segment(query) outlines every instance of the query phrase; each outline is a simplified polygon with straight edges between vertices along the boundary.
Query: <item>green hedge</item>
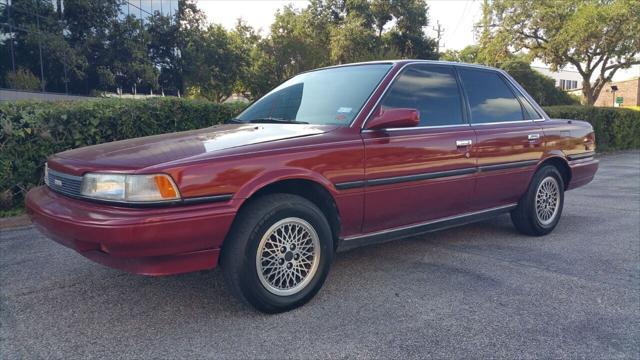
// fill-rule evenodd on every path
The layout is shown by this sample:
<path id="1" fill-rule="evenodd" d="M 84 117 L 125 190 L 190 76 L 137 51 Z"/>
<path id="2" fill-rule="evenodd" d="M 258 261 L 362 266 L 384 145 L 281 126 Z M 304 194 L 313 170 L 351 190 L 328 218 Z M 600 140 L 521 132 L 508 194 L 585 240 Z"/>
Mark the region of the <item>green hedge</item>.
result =
<path id="1" fill-rule="evenodd" d="M 233 116 L 242 109 L 243 105 L 223 105 L 202 101 L 173 98 L 156 98 L 147 100 L 101 99 L 73 102 L 12 102 L 0 103 L 0 215 L 14 213 L 16 208 L 22 206 L 23 196 L 28 189 L 41 183 L 43 166 L 47 156 L 64 150 L 111 141 L 163 133 L 206 127 Z M 586 120 L 595 127 L 598 150 L 603 151 L 640 148 L 640 112 L 626 109 L 596 108 L 576 105 L 544 107 L 551 118 L 561 118 Z"/>
<path id="2" fill-rule="evenodd" d="M 101 99 L 67 102 L 35 102 L 31 101 L 9 102 L 0 102 L 0 211 L 8 214 L 9 209 L 22 206 L 23 196 L 28 189 L 41 183 L 43 166 L 47 156 L 68 149 L 117 140 L 207 127 L 234 116 L 242 109 L 242 105 L 224 105 L 203 101 L 174 98 L 154 98 L 145 100 Z"/>
<path id="3" fill-rule="evenodd" d="M 597 151 L 606 151 L 632 149 L 636 149 L 640 148 L 640 111 L 621 108 L 610 108 L 590 107 L 578 105 L 572 105 L 570 106 L 554 106 L 544 107 L 544 109 L 551 118 L 556 118 L 582 120 L 589 122 L 594 128 L 596 136 Z"/>

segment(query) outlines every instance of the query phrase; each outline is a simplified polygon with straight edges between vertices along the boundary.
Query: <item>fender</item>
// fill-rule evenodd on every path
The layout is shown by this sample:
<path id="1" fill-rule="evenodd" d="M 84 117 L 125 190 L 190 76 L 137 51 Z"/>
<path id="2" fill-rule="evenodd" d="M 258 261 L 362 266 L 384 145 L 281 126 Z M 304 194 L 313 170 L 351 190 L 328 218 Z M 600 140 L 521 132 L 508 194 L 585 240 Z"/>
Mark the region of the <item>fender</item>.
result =
<path id="1" fill-rule="evenodd" d="M 543 163 L 547 162 L 550 160 L 554 159 L 558 159 L 562 161 L 567 167 L 570 171 L 568 160 L 566 155 L 563 151 L 555 149 L 545 151 L 544 155 L 536 167 L 536 171 L 541 167 Z"/>
<path id="2" fill-rule="evenodd" d="M 557 150 L 553 150 L 545 151 L 545 155 L 536 166 L 535 170 L 530 176 L 528 180 L 528 184 L 530 184 L 533 177 L 536 172 L 545 164 L 549 162 L 558 160 L 562 162 L 565 166 L 568 173 L 568 177 L 570 180 L 572 176 L 571 169 L 565 154 L 561 150 Z M 568 182 L 565 186 L 566 187 L 568 186 Z"/>
<path id="3" fill-rule="evenodd" d="M 331 195 L 335 199 L 337 192 L 333 184 L 323 176 L 308 169 L 300 168 L 284 168 L 261 174 L 257 177 L 242 185 L 238 192 L 237 192 L 233 198 L 245 200 L 249 198 L 259 190 L 274 183 L 285 180 L 308 180 L 319 184 L 325 188 Z"/>

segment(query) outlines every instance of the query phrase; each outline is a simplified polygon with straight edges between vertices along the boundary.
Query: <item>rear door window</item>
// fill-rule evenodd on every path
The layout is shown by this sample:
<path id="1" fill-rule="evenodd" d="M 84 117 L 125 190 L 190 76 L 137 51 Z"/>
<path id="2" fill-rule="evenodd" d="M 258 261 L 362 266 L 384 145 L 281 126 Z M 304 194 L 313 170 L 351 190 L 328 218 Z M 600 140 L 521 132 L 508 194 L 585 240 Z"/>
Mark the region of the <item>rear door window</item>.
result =
<path id="1" fill-rule="evenodd" d="M 499 74 L 494 71 L 479 70 L 466 68 L 460 68 L 459 71 L 463 83 L 463 87 L 467 95 L 471 112 L 471 122 L 476 124 L 481 123 L 494 123 L 514 121 L 520 121 L 525 119 L 521 105 L 517 98 Z"/>
<path id="2" fill-rule="evenodd" d="M 420 126 L 439 126 L 464 124 L 464 119 L 462 113 L 462 101 L 453 67 L 449 66 L 425 65 L 412 65 L 405 69 L 394 82 L 382 102 L 382 108 L 413 108 L 418 110 L 420 115 Z"/>
<path id="3" fill-rule="evenodd" d="M 519 98 L 522 104 L 524 111 L 525 119 L 528 120 L 535 120 L 540 119 L 542 118 L 534 108 L 525 97 L 520 95 Z"/>

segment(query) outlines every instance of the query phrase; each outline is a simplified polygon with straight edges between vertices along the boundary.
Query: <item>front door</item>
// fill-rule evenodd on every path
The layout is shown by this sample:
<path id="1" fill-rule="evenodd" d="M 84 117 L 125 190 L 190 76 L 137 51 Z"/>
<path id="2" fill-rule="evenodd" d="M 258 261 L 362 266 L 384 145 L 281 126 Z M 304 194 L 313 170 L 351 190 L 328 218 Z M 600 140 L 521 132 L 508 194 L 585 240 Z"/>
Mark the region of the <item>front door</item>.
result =
<path id="1" fill-rule="evenodd" d="M 377 130 L 364 130 L 362 134 L 365 146 L 365 171 L 366 179 L 364 233 L 404 226 L 455 215 L 468 211 L 472 195 L 476 165 L 470 154 L 471 147 L 475 140 L 475 133 L 465 121 L 462 99 L 454 68 L 448 65 L 414 64 L 406 67 L 394 81 L 381 101 L 377 111 L 392 108 L 414 108 L 419 111 L 421 120 L 419 127 Z"/>
<path id="2" fill-rule="evenodd" d="M 476 181 L 472 209 L 476 210 L 515 204 L 526 190 L 538 162 L 543 157 L 544 143 L 542 128 L 535 119 L 541 118 L 528 102 L 498 71 L 472 68 L 459 68 L 459 72 L 469 105 L 471 125 L 476 132 L 477 140 L 472 148 L 471 157 L 476 158 L 479 172 Z"/>

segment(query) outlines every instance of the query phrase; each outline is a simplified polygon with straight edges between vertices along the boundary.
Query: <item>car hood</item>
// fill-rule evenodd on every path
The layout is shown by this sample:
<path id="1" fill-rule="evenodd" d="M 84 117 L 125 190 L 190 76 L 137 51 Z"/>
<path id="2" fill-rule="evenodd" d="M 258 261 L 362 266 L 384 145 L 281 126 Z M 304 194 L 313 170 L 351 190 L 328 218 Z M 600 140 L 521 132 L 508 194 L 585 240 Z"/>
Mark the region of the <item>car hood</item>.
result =
<path id="1" fill-rule="evenodd" d="M 227 124 L 196 130 L 145 137 L 107 143 L 75 149 L 58 153 L 49 159 L 50 167 L 78 174 L 88 171 L 105 170 L 135 170 L 151 166 L 224 150 L 262 143 L 321 134 L 337 128 L 333 126 L 308 125 L 300 124 Z"/>

